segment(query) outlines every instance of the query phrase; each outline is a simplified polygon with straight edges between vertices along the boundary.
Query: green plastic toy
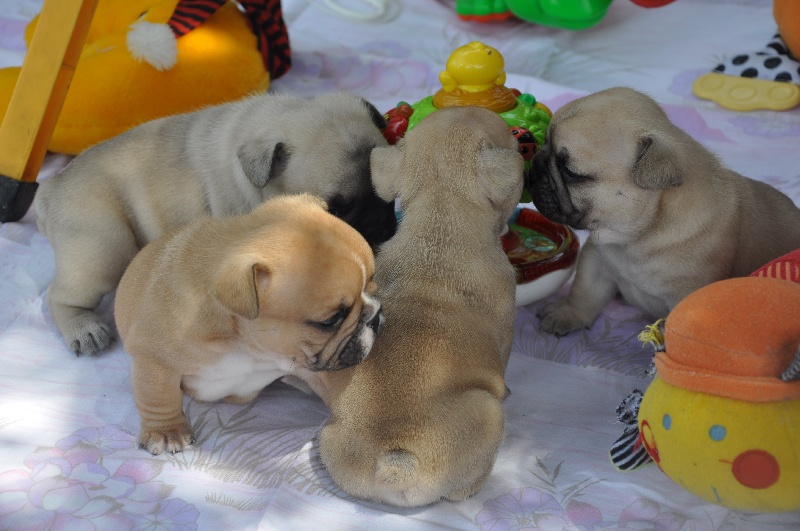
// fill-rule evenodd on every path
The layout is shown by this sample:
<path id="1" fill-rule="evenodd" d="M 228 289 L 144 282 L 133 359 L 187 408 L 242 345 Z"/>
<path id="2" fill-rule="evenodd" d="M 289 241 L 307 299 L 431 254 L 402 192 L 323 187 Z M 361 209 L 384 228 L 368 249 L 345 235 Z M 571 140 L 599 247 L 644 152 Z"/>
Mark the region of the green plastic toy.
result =
<path id="1" fill-rule="evenodd" d="M 531 161 L 539 146 L 544 144 L 545 134 L 553 112 L 532 95 L 505 86 L 504 58 L 498 50 L 479 41 L 473 41 L 454 50 L 448 59 L 445 68 L 438 77 L 443 87 L 435 93 L 411 104 L 402 101 L 385 114 L 387 124 L 383 131 L 384 136 L 390 144 L 395 144 L 407 131 L 412 129 L 424 118 L 438 109 L 455 106 L 474 105 L 490 109 L 502 117 L 519 144 L 519 151 L 526 163 L 526 170 L 530 167 Z M 521 201 L 526 202 L 530 200 L 526 190 Z"/>
<path id="2" fill-rule="evenodd" d="M 613 0 L 456 0 L 455 10 L 459 17 L 465 20 L 473 20 L 481 22 L 488 22 L 516 17 L 526 21 L 552 27 L 573 30 L 579 30 L 591 27 L 599 22 L 606 14 L 610 5 Z M 675 0 L 630 0 L 635 4 L 645 8 L 660 7 Z"/>

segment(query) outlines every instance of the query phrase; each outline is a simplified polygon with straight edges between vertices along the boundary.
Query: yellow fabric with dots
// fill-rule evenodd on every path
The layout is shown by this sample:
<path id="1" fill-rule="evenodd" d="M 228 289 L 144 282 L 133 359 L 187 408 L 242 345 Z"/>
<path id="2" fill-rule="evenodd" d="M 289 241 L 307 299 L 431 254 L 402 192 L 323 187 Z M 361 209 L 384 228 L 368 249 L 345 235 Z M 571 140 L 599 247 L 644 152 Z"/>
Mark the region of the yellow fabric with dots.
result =
<path id="1" fill-rule="evenodd" d="M 646 391 L 639 410 L 639 429 L 648 452 L 665 474 L 682 487 L 707 501 L 738 510 L 774 512 L 800 509 L 800 421 L 800 400 L 760 403 L 748 402 L 691 391 L 671 385 L 657 377 Z"/>

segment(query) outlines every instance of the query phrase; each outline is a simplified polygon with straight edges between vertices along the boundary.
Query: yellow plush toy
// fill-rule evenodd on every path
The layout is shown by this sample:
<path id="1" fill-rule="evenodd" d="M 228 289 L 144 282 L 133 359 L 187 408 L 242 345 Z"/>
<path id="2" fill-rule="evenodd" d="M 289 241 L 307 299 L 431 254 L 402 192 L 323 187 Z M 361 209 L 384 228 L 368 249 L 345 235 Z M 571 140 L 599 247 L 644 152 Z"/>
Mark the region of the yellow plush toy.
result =
<path id="1" fill-rule="evenodd" d="M 240 0 L 238 4 L 224 0 L 100 0 L 49 147 L 54 152 L 74 154 L 146 121 L 240 98 L 255 91 L 266 90 L 271 81 L 284 73 L 290 66 L 289 41 L 278 0 Z M 20 68 L 0 68 L 0 120 L 5 114 Z M 37 23 L 35 18 L 28 26 L 25 36 L 29 44 Z"/>
<path id="2" fill-rule="evenodd" d="M 747 277 L 716 282 L 693 293 L 676 306 L 666 319 L 663 337 L 654 342 L 660 346 L 655 356 L 656 376 L 642 397 L 638 409 L 636 427 L 621 438 L 612 450 L 612 461 L 621 469 L 636 468 L 644 452 L 675 482 L 701 498 L 734 509 L 764 512 L 800 510 L 800 319 L 800 284 L 784 279 L 800 277 L 800 251 L 771 266 L 773 271 L 790 272 L 777 278 Z"/>

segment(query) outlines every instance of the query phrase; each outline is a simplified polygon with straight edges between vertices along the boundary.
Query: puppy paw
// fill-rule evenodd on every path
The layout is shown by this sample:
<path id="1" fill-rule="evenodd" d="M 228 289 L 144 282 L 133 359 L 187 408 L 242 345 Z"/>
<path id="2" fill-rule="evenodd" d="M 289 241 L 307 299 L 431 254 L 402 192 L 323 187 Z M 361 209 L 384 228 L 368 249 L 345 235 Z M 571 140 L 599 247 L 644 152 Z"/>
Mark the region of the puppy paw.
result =
<path id="1" fill-rule="evenodd" d="M 540 318 L 540 329 L 546 332 L 554 334 L 558 336 L 562 336 L 579 329 L 590 327 L 592 323 L 587 321 L 571 306 L 564 299 L 551 304 L 542 309 L 538 314 Z"/>
<path id="2" fill-rule="evenodd" d="M 148 451 L 154 455 L 158 455 L 166 451 L 174 454 L 183 450 L 195 442 L 194 434 L 188 424 L 176 428 L 160 430 L 156 429 L 143 429 L 139 437 L 139 447 Z"/>
<path id="3" fill-rule="evenodd" d="M 66 342 L 69 347 L 75 354 L 79 356 L 83 354 L 92 356 L 108 348 L 115 340 L 114 334 L 110 326 L 106 324 L 103 320 L 91 311 L 87 311 L 77 316 L 66 326 L 63 334 Z"/>

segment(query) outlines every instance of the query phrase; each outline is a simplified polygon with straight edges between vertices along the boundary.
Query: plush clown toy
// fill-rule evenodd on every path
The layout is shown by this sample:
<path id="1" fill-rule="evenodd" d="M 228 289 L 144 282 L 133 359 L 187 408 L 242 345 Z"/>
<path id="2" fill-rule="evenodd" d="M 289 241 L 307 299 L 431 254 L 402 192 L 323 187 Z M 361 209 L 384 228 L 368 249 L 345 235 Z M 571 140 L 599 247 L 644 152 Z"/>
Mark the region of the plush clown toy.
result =
<path id="1" fill-rule="evenodd" d="M 611 449 L 611 460 L 621 470 L 631 470 L 651 460 L 674 481 L 702 499 L 734 509 L 765 512 L 800 510 L 800 249 L 769 264 L 749 277 L 724 280 L 701 288 L 681 301 L 666 318 L 662 336 L 658 328 L 651 328 L 647 337 L 657 345 L 655 359 L 656 376 L 644 394 L 633 392 L 618 409 L 619 418 L 629 426 Z"/>

